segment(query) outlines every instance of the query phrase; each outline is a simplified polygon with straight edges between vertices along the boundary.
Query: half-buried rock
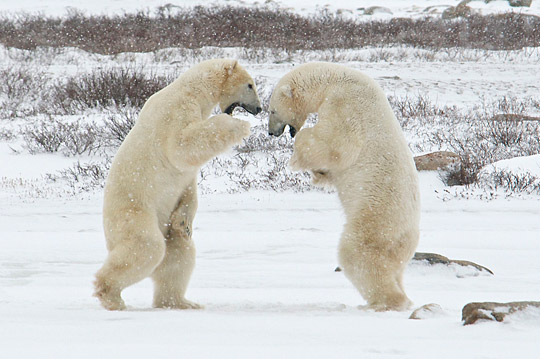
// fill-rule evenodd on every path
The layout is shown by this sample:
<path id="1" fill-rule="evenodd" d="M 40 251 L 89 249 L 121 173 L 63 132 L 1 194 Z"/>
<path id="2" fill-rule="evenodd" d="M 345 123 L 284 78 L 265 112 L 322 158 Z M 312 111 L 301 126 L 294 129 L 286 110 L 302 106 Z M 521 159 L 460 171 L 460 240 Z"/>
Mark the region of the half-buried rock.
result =
<path id="1" fill-rule="evenodd" d="M 519 302 L 500 303 L 494 302 L 475 302 L 465 305 L 462 311 L 462 316 L 463 324 L 466 325 L 474 324 L 478 321 L 492 321 L 503 322 L 505 318 L 509 315 L 531 309 L 538 310 L 540 313 L 540 302 L 526 301 Z"/>

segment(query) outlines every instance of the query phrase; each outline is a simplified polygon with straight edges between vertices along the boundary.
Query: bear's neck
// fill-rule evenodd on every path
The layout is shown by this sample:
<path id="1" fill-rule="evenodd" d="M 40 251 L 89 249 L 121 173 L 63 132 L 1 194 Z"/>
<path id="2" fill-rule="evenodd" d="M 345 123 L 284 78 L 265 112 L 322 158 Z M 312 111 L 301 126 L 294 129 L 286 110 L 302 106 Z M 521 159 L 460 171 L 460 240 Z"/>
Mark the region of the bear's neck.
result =
<path id="1" fill-rule="evenodd" d="M 207 118 L 219 102 L 221 94 L 222 82 L 215 79 L 219 79 L 219 77 L 208 73 L 200 74 L 187 72 L 182 76 L 181 76 L 172 84 L 171 95 L 175 97 L 177 102 L 180 103 L 184 102 L 188 98 L 195 101 L 189 101 L 192 103 L 196 103 L 200 106 L 202 118 Z"/>
<path id="2" fill-rule="evenodd" d="M 343 78 L 332 73 L 317 73 L 313 72 L 301 77 L 302 81 L 297 82 L 296 86 L 300 91 L 301 96 L 303 100 L 306 114 L 318 112 L 320 106 L 335 94 L 342 95 L 343 87 L 348 82 Z M 301 94 L 304 89 L 305 93 Z"/>

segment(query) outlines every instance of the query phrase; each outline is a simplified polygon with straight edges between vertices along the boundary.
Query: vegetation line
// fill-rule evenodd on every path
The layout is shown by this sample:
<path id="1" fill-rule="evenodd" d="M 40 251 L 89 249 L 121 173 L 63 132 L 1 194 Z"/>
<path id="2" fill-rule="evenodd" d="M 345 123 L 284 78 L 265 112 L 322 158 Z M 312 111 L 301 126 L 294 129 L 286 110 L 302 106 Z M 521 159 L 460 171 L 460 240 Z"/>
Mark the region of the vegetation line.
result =
<path id="1" fill-rule="evenodd" d="M 406 45 L 425 48 L 442 48 L 457 47 L 496 50 L 506 50 L 540 46 L 540 17 L 513 13 L 485 16 L 475 15 L 451 20 L 431 17 L 420 19 L 396 18 L 387 21 L 377 20 L 365 22 L 325 10 L 313 15 L 306 16 L 282 10 L 262 7 L 257 8 L 222 6 L 198 7 L 171 10 L 169 6 L 158 8 L 155 13 L 141 12 L 134 14 L 92 16 L 73 12 L 64 17 L 46 17 L 21 13 L 16 18 L 4 16 L 0 18 L 0 43 L 8 47 L 23 49 L 34 49 L 38 47 L 76 47 L 93 53 L 106 54 L 115 54 L 123 52 L 149 52 L 172 47 L 193 49 L 208 46 L 220 47 L 277 48 L 291 51 L 302 50 L 346 49 L 371 46 Z"/>

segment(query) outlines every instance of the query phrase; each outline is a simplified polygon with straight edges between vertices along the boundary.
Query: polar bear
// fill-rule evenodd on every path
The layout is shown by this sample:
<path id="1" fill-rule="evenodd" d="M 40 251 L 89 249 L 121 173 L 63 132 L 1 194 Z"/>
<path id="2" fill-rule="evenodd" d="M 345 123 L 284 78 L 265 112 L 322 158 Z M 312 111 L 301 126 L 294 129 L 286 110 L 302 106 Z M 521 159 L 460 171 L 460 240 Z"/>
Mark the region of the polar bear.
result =
<path id="1" fill-rule="evenodd" d="M 200 306 L 185 299 L 184 295 L 195 263 L 195 248 L 191 237 L 193 220 L 197 207 L 197 173 L 204 163 L 231 147 L 250 134 L 250 123 L 229 116 L 237 105 L 256 115 L 262 110 L 252 77 L 235 60 L 217 59 L 203 62 L 191 68 L 172 83 L 149 98 L 142 109 L 137 122 L 120 147 L 111 166 L 105 187 L 103 213 L 103 221 L 107 246 L 109 253 L 103 266 L 96 274 L 95 295 L 106 309 L 113 310 L 126 309 L 120 294 L 123 289 L 151 275 L 154 283 L 154 308 L 199 308 Z M 209 117 L 218 103 L 224 114 Z"/>
<path id="2" fill-rule="evenodd" d="M 379 311 L 408 309 L 412 304 L 404 292 L 403 283 L 403 273 L 417 246 L 419 235 L 420 206 L 417 174 L 412 156 L 398 122 L 394 115 L 382 89 L 372 79 L 358 71 L 338 65 L 326 63 L 310 63 L 297 67 L 284 76 L 276 86 L 270 100 L 269 135 L 280 136 L 288 125 L 291 136 L 296 135 L 293 154 L 289 163 L 292 169 L 309 171 L 315 184 L 330 185 L 336 188 L 346 216 L 346 223 L 339 244 L 339 263 L 346 276 L 350 280 L 367 302 L 367 308 Z M 318 120 L 314 127 L 301 129 L 310 113 L 318 113 Z"/>

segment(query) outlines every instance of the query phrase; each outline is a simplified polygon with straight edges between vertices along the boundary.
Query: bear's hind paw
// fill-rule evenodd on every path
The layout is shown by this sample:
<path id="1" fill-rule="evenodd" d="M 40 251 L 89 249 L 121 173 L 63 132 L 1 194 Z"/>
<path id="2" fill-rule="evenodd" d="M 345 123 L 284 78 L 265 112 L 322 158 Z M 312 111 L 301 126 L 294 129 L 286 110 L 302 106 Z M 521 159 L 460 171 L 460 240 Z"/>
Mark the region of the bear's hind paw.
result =
<path id="1" fill-rule="evenodd" d="M 119 293 L 111 293 L 110 289 L 103 288 L 98 286 L 94 295 L 95 297 L 99 299 L 102 306 L 106 309 L 110 311 L 114 311 L 125 310 L 126 306 Z"/>
<path id="2" fill-rule="evenodd" d="M 204 309 L 204 306 L 194 302 L 184 299 L 180 300 L 176 300 L 160 301 L 158 303 L 154 303 L 154 308 L 171 309 L 185 310 L 188 309 Z"/>

